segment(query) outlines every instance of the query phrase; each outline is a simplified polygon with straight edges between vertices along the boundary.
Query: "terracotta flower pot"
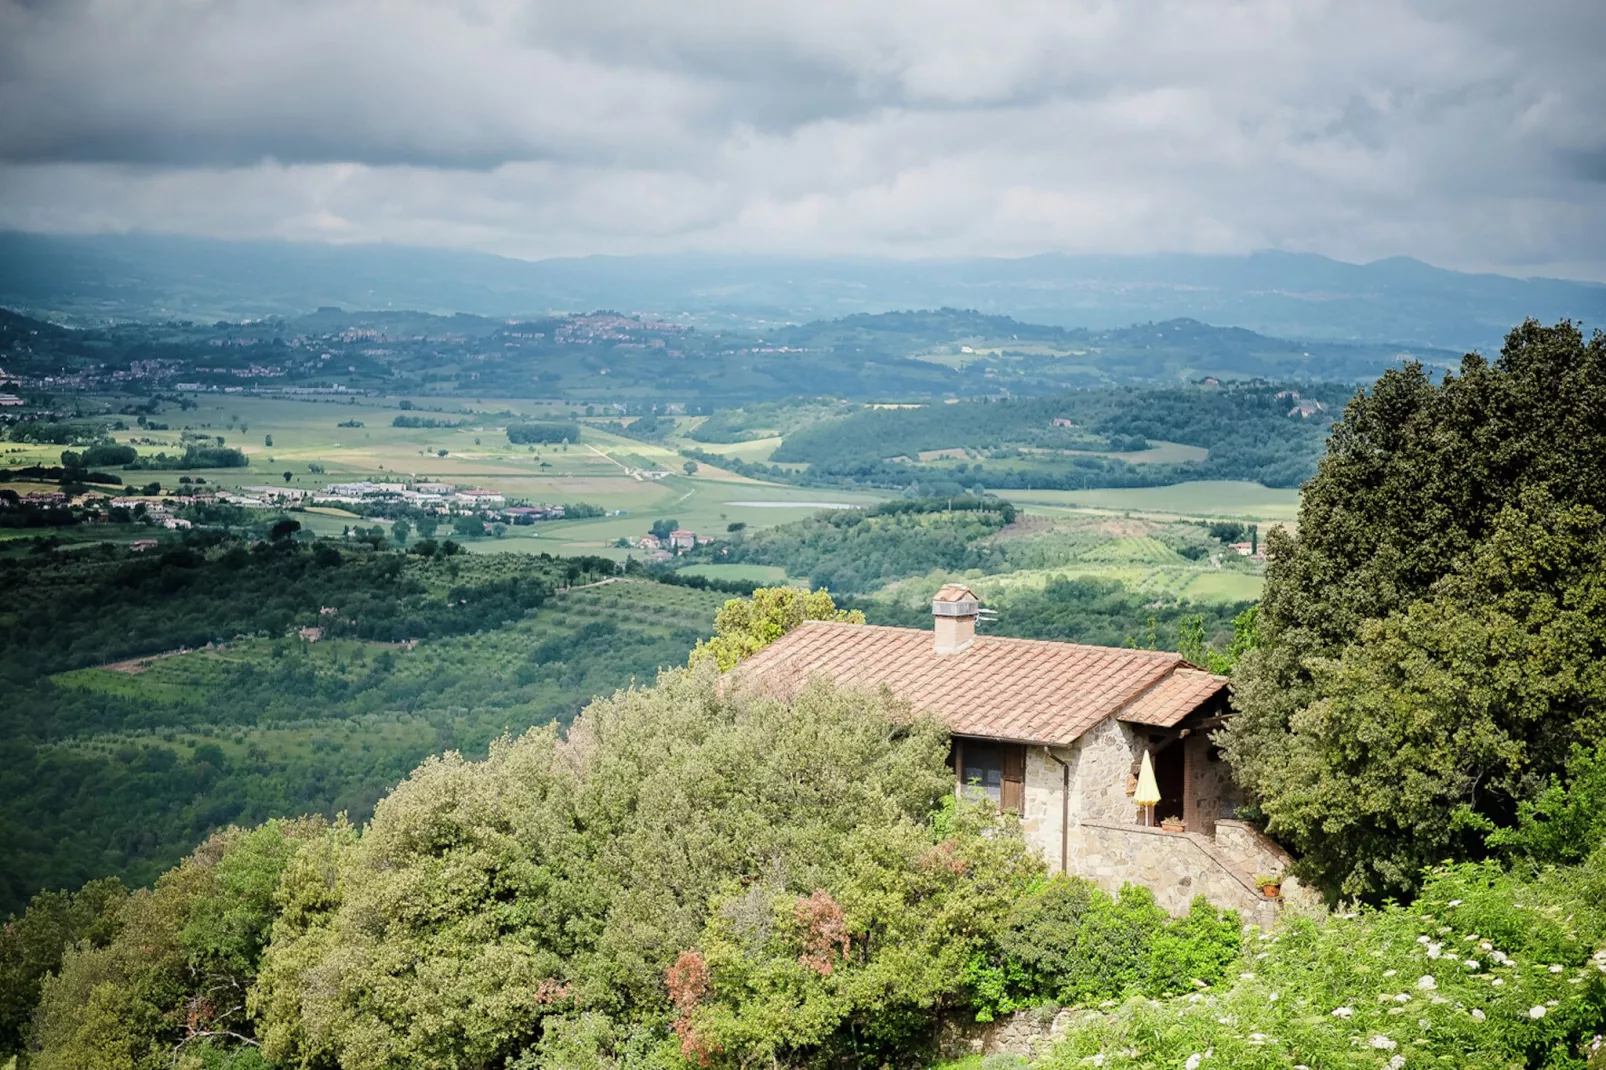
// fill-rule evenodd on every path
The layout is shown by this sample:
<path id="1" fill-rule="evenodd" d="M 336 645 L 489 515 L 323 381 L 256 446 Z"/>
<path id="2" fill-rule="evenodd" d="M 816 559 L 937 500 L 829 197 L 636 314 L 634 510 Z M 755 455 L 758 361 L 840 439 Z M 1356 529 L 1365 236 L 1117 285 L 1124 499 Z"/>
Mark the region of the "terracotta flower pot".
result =
<path id="1" fill-rule="evenodd" d="M 1165 831 L 1172 832 L 1186 832 L 1186 824 L 1183 822 L 1162 822 L 1162 827 Z"/>
<path id="2" fill-rule="evenodd" d="M 1263 897 L 1270 899 L 1277 899 L 1280 895 L 1280 884 L 1273 883 L 1260 886 Z"/>

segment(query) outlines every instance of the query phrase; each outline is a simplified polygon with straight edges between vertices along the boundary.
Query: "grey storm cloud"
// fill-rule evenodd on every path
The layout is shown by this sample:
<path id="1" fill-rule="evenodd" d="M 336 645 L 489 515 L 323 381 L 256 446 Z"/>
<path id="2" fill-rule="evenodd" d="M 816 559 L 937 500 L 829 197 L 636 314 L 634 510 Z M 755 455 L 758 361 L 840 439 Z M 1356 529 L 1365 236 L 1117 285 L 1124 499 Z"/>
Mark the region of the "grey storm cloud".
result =
<path id="1" fill-rule="evenodd" d="M 711 248 L 896 255 L 1013 254 L 1046 251 L 1235 251 L 1271 245 L 1359 258 L 1408 253 L 1452 266 L 1606 274 L 1606 5 L 1596 0 L 1515 4 L 1490 0 L 1051 0 L 565 0 L 32 0 L 0 0 L 0 225 L 42 230 L 151 229 L 205 234 L 448 244 L 521 255 Z"/>

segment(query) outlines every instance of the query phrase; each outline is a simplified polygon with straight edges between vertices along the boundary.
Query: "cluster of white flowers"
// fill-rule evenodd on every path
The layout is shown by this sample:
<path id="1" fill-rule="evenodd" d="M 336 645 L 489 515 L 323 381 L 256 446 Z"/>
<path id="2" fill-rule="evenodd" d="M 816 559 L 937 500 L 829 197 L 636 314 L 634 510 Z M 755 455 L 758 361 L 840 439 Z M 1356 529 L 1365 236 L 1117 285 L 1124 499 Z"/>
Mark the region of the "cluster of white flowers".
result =
<path id="1" fill-rule="evenodd" d="M 1419 978 L 1416 986 L 1418 990 L 1427 991 L 1431 991 L 1436 989 L 1437 985 L 1435 977 L 1430 973 Z"/>
<path id="2" fill-rule="evenodd" d="M 1342 1019 L 1349 1019 L 1354 1013 L 1353 1008 L 1348 1006 L 1342 1006 L 1335 1009 L 1331 1012 L 1332 1016 Z"/>
<path id="3" fill-rule="evenodd" d="M 1396 1041 L 1384 1035 L 1374 1035 L 1369 1039 L 1369 1044 L 1373 1049 L 1382 1050 L 1392 1050 L 1398 1046 Z"/>

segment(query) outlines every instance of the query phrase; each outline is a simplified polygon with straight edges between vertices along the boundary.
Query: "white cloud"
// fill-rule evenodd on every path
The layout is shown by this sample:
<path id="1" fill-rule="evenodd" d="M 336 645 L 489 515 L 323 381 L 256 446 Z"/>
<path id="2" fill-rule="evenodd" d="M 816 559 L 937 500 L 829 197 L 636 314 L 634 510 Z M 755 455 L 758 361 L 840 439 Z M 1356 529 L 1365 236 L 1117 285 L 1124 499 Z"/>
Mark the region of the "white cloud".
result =
<path id="1" fill-rule="evenodd" d="M 1043 251 L 1237 251 L 1270 246 L 1362 259 L 1405 253 L 1454 267 L 1606 274 L 1606 7 L 1591 0 L 1514 6 L 1489 0 L 1339 1 L 1057 0 L 681 0 L 424 3 L 419 0 L 0 0 L 0 225 L 47 230 L 145 229 L 199 234 L 444 244 L 526 256 L 703 249 L 894 255 L 1013 255 Z"/>

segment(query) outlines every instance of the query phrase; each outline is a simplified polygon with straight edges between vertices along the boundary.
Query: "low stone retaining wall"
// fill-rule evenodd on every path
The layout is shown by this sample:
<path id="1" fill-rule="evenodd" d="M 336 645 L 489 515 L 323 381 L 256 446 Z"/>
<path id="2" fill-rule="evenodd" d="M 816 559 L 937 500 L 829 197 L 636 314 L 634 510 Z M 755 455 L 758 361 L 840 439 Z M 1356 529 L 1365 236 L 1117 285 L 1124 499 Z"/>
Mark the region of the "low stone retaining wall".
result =
<path id="1" fill-rule="evenodd" d="M 939 1058 L 953 1060 L 973 1056 L 1010 1055 L 1031 1058 L 1046 1053 L 1047 1049 L 1062 1039 L 1072 1024 L 1099 1013 L 1091 1009 L 1062 1009 L 1053 1006 L 1023 1010 L 1005 1015 L 990 1023 L 972 1023 L 944 1020 L 939 1027 L 937 1046 Z"/>
<path id="2" fill-rule="evenodd" d="M 1144 884 L 1154 891 L 1158 905 L 1172 914 L 1185 914 L 1195 896 L 1203 895 L 1215 905 L 1234 909 L 1246 920 L 1266 927 L 1276 919 L 1276 901 L 1266 900 L 1252 882 L 1252 874 L 1241 869 L 1209 837 L 1193 832 L 1168 832 L 1157 828 L 1083 821 L 1072 833 L 1069 854 L 1069 872 L 1086 877 L 1113 894 L 1125 883 Z"/>
<path id="3" fill-rule="evenodd" d="M 1213 842 L 1217 852 L 1230 866 L 1252 876 L 1261 874 L 1272 875 L 1284 875 L 1292 865 L 1292 858 L 1275 843 L 1248 823 L 1239 820 L 1217 819 Z"/>

